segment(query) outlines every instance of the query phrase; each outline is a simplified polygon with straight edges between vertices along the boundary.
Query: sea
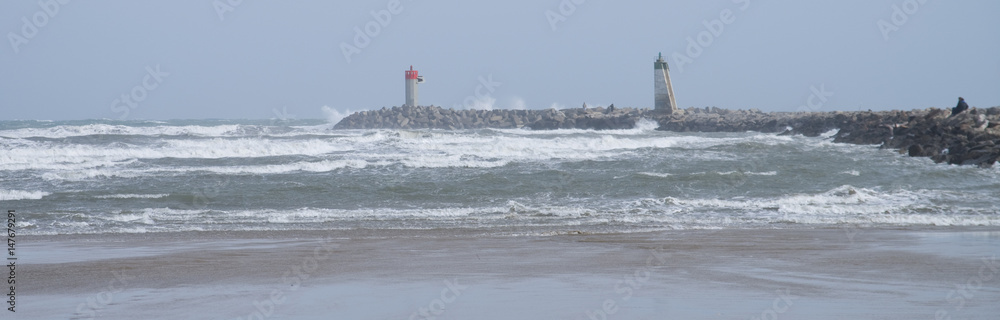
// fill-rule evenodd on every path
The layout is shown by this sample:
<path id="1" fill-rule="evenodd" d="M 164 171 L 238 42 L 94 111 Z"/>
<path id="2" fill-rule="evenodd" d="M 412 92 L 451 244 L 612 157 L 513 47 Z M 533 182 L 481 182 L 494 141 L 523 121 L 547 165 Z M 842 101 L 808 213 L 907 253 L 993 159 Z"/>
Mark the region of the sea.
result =
<path id="1" fill-rule="evenodd" d="M 656 131 L 653 121 L 641 121 L 635 129 L 598 131 L 588 130 L 531 131 L 526 129 L 430 130 L 334 130 L 326 120 L 187 120 L 153 121 L 90 120 L 86 121 L 0 121 L 0 210 L 17 210 L 17 232 L 30 235 L 123 234 L 205 231 L 332 230 L 459 230 L 498 236 L 622 233 L 695 229 L 750 229 L 978 226 L 1000 227 L 1000 169 L 941 164 L 873 146 L 833 143 L 834 131 L 815 137 L 750 132 L 728 133 L 681 133 Z"/>

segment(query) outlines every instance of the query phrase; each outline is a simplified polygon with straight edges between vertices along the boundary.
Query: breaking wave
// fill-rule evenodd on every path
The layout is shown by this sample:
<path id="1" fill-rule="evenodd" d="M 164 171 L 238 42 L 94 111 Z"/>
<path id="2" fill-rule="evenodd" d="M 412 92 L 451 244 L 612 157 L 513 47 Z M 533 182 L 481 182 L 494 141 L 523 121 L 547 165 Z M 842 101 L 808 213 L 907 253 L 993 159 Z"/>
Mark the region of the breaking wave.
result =
<path id="1" fill-rule="evenodd" d="M 10 190 L 0 189 L 0 201 L 21 200 L 37 200 L 41 199 L 46 196 L 50 195 L 50 192 L 38 191 Z"/>
<path id="2" fill-rule="evenodd" d="M 830 139 L 757 133 L 675 133 L 655 131 L 655 123 L 647 120 L 628 130 L 567 130 L 535 131 L 520 129 L 434 130 L 335 130 L 318 120 L 300 126 L 253 123 L 145 122 L 139 124 L 42 122 L 32 124 L 0 122 L 0 162 L 0 201 L 23 201 L 35 211 L 17 223 L 26 234 L 171 232 L 209 230 L 405 229 L 466 228 L 518 234 L 563 234 L 569 230 L 592 232 L 632 232 L 674 229 L 764 228 L 803 228 L 841 226 L 1000 226 L 1000 204 L 993 202 L 1000 187 L 1000 170 L 935 165 L 929 159 L 908 157 L 873 147 L 831 143 Z"/>
<path id="3" fill-rule="evenodd" d="M 887 225 L 898 226 L 1000 226 L 1000 216 L 991 213 L 991 209 L 933 205 L 934 200 L 950 195 L 930 190 L 886 192 L 848 186 L 843 186 L 828 191 L 814 194 L 797 194 L 772 198 L 715 199 L 703 198 L 650 198 L 586 204 L 528 204 L 530 200 L 511 200 L 501 205 L 488 206 L 403 209 L 391 208 L 338 209 L 305 207 L 284 210 L 276 209 L 236 210 L 149 208 L 115 211 L 105 214 L 89 212 L 51 214 L 56 223 L 49 227 L 37 227 L 40 221 L 26 221 L 34 227 L 29 233 L 62 233 L 72 229 L 72 233 L 102 233 L 109 229 L 119 233 L 158 232 L 185 230 L 304 230 L 355 227 L 407 229 L 423 229 L 439 227 L 516 226 L 541 229 L 571 226 L 576 229 L 602 232 L 633 232 L 646 230 L 681 229 L 754 228 L 758 227 L 779 228 L 842 225 L 867 226 Z M 102 196 L 98 198 L 144 199 L 161 198 L 168 195 L 136 195 L 123 194 Z"/>

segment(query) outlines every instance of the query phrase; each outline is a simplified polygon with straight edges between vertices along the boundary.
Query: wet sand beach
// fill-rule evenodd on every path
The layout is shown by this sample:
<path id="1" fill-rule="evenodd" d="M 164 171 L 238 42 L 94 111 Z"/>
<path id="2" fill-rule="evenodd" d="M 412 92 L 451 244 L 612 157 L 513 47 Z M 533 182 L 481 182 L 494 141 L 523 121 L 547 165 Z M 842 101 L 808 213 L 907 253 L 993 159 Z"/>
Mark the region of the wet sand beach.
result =
<path id="1" fill-rule="evenodd" d="M 161 319 L 172 318 L 261 319 L 649 319 L 677 318 L 696 319 L 947 319 L 995 319 L 1000 310 L 1000 231 L 992 228 L 853 229 L 855 228 L 764 230 L 696 230 L 625 234 L 574 234 L 543 236 L 490 236 L 476 230 L 378 231 L 276 231 L 216 233 L 210 232 L 107 235 L 25 236 L 21 241 L 16 319 Z"/>

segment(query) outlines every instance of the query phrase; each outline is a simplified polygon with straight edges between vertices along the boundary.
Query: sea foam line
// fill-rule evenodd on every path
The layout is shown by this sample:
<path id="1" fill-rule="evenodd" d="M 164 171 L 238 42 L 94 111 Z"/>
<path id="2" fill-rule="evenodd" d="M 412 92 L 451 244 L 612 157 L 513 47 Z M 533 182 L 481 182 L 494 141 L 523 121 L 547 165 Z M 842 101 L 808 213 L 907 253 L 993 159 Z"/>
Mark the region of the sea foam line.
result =
<path id="1" fill-rule="evenodd" d="M 132 198 L 139 199 L 152 199 L 163 198 L 169 196 L 169 194 L 112 194 L 108 195 L 103 195 L 95 196 L 95 198 L 104 199 L 128 199 Z"/>
<path id="2" fill-rule="evenodd" d="M 15 138 L 45 138 L 56 139 L 97 135 L 146 136 L 183 136 L 206 137 L 251 137 L 264 136 L 287 137 L 301 135 L 343 135 L 343 133 L 331 131 L 329 125 L 282 127 L 260 125 L 232 124 L 209 126 L 194 125 L 178 126 L 138 126 L 103 124 L 90 124 L 86 125 L 64 125 L 42 128 L 24 128 L 5 130 L 0 130 L 0 137 Z"/>
<path id="3" fill-rule="evenodd" d="M 0 189 L 0 201 L 23 200 L 37 200 L 41 199 L 46 196 L 50 195 L 52 193 L 41 191 L 34 191 L 14 190 L 10 190 Z"/>

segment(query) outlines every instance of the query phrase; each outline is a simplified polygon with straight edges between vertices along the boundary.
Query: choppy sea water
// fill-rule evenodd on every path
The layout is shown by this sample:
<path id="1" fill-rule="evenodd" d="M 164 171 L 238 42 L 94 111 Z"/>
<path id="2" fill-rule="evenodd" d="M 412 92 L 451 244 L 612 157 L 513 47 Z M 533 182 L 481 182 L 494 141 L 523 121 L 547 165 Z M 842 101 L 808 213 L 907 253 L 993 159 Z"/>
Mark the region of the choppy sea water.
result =
<path id="1" fill-rule="evenodd" d="M 942 165 L 869 146 L 832 143 L 828 136 L 815 138 L 756 133 L 678 133 L 654 131 L 655 123 L 641 123 L 637 129 L 606 131 L 570 130 L 546 131 L 510 130 L 331 130 L 332 125 L 319 120 L 275 121 L 200 120 L 196 121 L 0 121 L 0 209 L 18 211 L 21 234 L 93 234 L 201 231 L 367 229 L 470 229 L 492 234 L 517 235 L 635 232 L 677 229 L 778 228 L 820 228 L 850 226 L 1000 226 L 1000 170 Z"/>

